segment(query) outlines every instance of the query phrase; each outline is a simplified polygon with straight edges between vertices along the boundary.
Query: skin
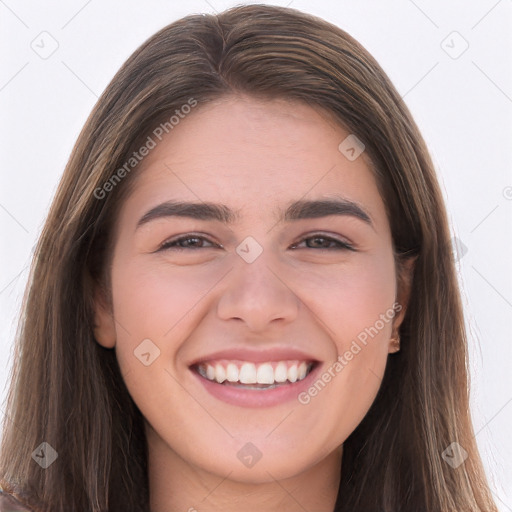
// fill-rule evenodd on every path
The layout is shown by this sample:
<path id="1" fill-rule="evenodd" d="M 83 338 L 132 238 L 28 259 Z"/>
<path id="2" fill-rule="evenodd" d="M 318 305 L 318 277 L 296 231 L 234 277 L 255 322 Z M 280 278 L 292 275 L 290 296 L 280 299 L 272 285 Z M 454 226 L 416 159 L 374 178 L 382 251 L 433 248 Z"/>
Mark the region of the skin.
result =
<path id="1" fill-rule="evenodd" d="M 343 442 L 363 419 L 378 392 L 389 354 L 397 350 L 391 339 L 404 317 L 409 289 L 398 289 L 389 222 L 365 153 L 351 162 L 337 148 L 349 134 L 325 114 L 306 105 L 279 100 L 263 101 L 241 96 L 231 96 L 194 110 L 165 136 L 139 166 L 135 189 L 122 206 L 116 224 L 112 270 L 112 311 L 99 290 L 96 298 L 95 338 L 103 347 L 114 348 L 128 389 L 144 416 L 149 450 L 150 503 L 152 512 L 187 511 L 300 511 L 332 512 L 338 492 Z M 259 409 L 230 405 L 211 396 L 188 368 L 193 360 L 221 349 L 237 347 L 265 348 L 293 346 L 313 355 L 327 368 L 349 349 L 358 334 L 376 322 L 397 300 L 404 307 L 306 406 L 295 400 Z M 151 207 L 170 199 L 222 203 L 240 212 L 242 219 L 230 226 L 219 222 L 171 217 L 150 222 L 135 230 L 137 222 Z M 276 213 L 294 200 L 332 198 L 335 194 L 358 203 L 369 213 L 374 227 L 350 215 L 277 222 Z M 263 247 L 263 253 L 249 265 L 234 250 L 249 235 Z M 147 367 L 133 353 L 142 340 L 150 338 L 161 354 Z M 324 235 L 351 243 L 356 251 L 317 248 L 311 237 Z M 250 441 L 263 456 L 251 469 L 240 462 L 236 453 Z M 157 251 L 161 244 L 180 235 L 194 238 L 181 248 Z M 194 240 L 199 234 L 207 240 Z"/>

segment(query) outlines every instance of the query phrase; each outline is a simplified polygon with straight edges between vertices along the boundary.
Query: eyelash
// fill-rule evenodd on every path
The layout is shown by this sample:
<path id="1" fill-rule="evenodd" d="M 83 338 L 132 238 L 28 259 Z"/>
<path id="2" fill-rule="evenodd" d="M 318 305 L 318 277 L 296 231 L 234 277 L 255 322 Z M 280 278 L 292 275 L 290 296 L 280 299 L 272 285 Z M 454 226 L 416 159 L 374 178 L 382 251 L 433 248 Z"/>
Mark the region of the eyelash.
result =
<path id="1" fill-rule="evenodd" d="M 175 250 L 179 251 L 186 250 L 194 250 L 203 249 L 203 247 L 178 247 L 176 244 L 185 240 L 195 239 L 204 240 L 212 244 L 207 238 L 197 235 L 186 235 L 174 240 L 170 240 L 163 243 L 156 252 L 167 250 Z M 355 251 L 354 247 L 347 243 L 325 235 L 318 233 L 302 239 L 300 243 L 307 240 L 316 239 L 321 239 L 338 244 L 338 246 L 333 248 L 315 248 L 318 250 L 346 250 Z M 293 247 L 294 247 L 299 244 L 294 244 Z M 310 247 L 308 249 L 316 249 Z"/>

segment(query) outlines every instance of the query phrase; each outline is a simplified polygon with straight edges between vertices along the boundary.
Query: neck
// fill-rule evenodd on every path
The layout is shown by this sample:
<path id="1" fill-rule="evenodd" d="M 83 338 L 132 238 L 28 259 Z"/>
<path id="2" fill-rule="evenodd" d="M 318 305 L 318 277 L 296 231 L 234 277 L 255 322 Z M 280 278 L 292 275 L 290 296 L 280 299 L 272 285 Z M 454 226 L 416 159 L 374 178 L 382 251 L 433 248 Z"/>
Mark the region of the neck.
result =
<path id="1" fill-rule="evenodd" d="M 148 468 L 150 507 L 151 512 L 231 512 L 243 510 L 247 512 L 304 512 L 304 510 L 319 512 L 333 512 L 337 497 L 341 473 L 342 446 L 317 463 L 298 474 L 286 479 L 275 479 L 269 474 L 268 481 L 260 483 L 251 483 L 236 481 L 230 477 L 231 471 L 227 470 L 225 476 L 211 473 L 184 460 L 161 439 L 152 428 L 146 425 L 146 435 L 148 443 Z"/>

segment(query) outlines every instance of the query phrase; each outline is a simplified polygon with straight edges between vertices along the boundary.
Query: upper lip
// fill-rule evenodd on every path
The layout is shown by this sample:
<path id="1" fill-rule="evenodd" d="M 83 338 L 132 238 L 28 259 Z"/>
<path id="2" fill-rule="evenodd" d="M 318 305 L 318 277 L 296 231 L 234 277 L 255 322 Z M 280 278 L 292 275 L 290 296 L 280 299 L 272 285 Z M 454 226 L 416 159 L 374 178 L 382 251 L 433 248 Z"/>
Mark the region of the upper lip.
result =
<path id="1" fill-rule="evenodd" d="M 193 361 L 189 366 L 193 366 L 204 362 L 223 359 L 230 360 L 238 360 L 256 363 L 291 360 L 308 361 L 316 362 L 318 360 L 311 355 L 294 348 L 286 348 L 276 348 L 261 350 L 256 350 L 245 348 L 227 349 L 215 352 L 199 358 Z"/>

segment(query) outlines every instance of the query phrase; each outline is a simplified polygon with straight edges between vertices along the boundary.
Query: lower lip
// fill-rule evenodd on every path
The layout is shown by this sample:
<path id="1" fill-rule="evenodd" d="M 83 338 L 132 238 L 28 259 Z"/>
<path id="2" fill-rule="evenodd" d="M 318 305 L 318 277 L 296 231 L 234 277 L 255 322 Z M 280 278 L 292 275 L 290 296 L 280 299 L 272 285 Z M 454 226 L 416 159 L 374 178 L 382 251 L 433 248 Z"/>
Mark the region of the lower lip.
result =
<path id="1" fill-rule="evenodd" d="M 203 377 L 194 370 L 190 370 L 210 394 L 222 401 L 241 407 L 269 407 L 277 405 L 293 400 L 298 400 L 298 395 L 310 387 L 322 365 L 318 363 L 313 369 L 303 380 L 283 385 L 270 389 L 245 389 L 228 385 L 220 384 L 209 380 Z"/>

